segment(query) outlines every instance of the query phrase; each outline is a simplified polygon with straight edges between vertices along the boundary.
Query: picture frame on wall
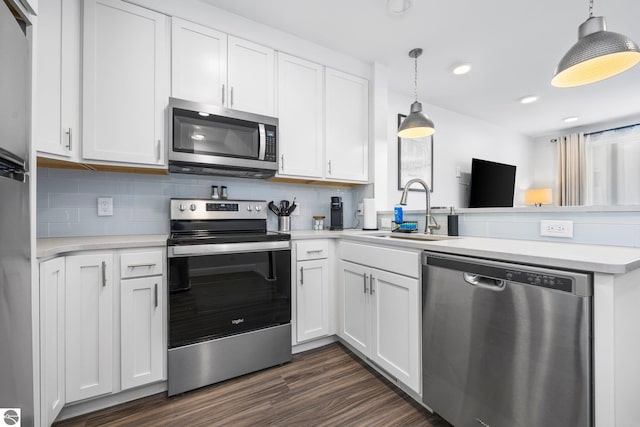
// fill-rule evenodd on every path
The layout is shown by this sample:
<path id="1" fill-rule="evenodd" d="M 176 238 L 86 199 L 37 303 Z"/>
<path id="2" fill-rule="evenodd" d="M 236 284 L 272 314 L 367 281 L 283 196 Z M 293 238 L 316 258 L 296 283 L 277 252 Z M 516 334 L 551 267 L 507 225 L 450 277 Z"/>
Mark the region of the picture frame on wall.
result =
<path id="1" fill-rule="evenodd" d="M 414 178 L 421 178 L 427 183 L 431 192 L 433 192 L 433 134 L 427 137 L 411 139 L 398 137 L 398 190 L 404 190 L 405 184 L 410 180 Z M 426 191 L 420 186 L 412 186 L 408 191 Z M 398 114 L 398 127 L 407 116 L 403 114 Z"/>

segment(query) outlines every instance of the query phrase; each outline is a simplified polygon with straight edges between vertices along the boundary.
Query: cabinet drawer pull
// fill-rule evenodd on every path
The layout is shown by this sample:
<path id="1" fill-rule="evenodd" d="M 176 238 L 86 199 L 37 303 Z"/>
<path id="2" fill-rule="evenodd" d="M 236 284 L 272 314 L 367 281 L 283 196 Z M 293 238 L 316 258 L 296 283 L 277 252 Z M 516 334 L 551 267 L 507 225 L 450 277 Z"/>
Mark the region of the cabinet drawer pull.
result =
<path id="1" fill-rule="evenodd" d="M 65 148 L 70 151 L 71 151 L 72 147 L 72 128 L 67 128 L 69 129 L 65 129 L 66 143 Z"/>
<path id="2" fill-rule="evenodd" d="M 106 262 L 104 261 L 103 260 L 101 264 L 102 282 L 102 286 L 105 287 L 106 285 Z"/>
<path id="3" fill-rule="evenodd" d="M 366 294 L 368 290 L 367 289 L 367 274 L 364 274 L 364 293 Z"/>
<path id="4" fill-rule="evenodd" d="M 306 252 L 309 254 L 315 253 L 319 253 L 323 252 L 323 249 L 318 249 L 314 250 L 307 250 Z"/>
<path id="5" fill-rule="evenodd" d="M 153 267 L 157 265 L 157 263 L 141 263 L 139 264 L 129 264 L 128 267 L 129 268 L 133 269 L 134 268 L 148 267 L 149 268 Z"/>
<path id="6" fill-rule="evenodd" d="M 158 307 L 158 285 L 157 282 L 154 286 L 154 307 Z"/>
<path id="7" fill-rule="evenodd" d="M 301 265 L 300 270 L 300 284 L 303 285 L 303 268 Z"/>

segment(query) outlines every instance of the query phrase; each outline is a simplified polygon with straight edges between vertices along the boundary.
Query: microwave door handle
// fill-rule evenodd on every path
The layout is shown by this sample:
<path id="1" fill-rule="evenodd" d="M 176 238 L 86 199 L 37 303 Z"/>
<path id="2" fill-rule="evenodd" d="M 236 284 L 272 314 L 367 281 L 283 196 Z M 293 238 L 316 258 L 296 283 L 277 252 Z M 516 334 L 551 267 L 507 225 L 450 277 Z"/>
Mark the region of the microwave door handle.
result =
<path id="1" fill-rule="evenodd" d="M 259 154 L 258 158 L 259 160 L 263 160 L 265 159 L 266 147 L 266 136 L 265 125 L 261 123 L 259 125 L 258 123 L 259 137 Z"/>

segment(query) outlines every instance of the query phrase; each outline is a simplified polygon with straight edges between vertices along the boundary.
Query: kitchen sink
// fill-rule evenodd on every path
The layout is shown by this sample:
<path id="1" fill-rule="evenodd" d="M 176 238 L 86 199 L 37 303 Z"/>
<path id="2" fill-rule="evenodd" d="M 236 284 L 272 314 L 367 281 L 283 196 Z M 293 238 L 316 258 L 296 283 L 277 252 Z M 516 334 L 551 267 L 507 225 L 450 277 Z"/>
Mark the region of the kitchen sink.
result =
<path id="1" fill-rule="evenodd" d="M 458 237 L 442 235 L 438 235 L 418 233 L 413 234 L 405 233 L 392 233 L 383 237 L 390 238 L 396 238 L 413 240 L 420 241 L 437 241 L 455 239 L 460 238 Z"/>

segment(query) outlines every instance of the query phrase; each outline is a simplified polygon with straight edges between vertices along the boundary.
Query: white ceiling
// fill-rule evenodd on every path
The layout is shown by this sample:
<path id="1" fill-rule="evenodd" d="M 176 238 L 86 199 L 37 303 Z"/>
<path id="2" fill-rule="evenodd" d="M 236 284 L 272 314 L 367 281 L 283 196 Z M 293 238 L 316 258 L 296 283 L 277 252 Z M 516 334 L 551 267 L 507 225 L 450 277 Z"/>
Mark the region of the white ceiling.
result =
<path id="1" fill-rule="evenodd" d="M 413 61 L 407 54 L 412 48 L 421 47 L 425 51 L 419 60 L 419 100 L 497 124 L 531 136 L 547 135 L 556 131 L 640 114 L 640 65 L 622 74 L 601 82 L 577 88 L 553 88 L 550 83 L 557 62 L 577 40 L 577 28 L 588 16 L 588 0 L 442 0 L 438 1 L 416 0 L 412 9 L 404 16 L 393 16 L 387 13 L 387 0 L 201 0 L 212 5 L 368 62 L 377 61 L 388 66 L 391 90 L 407 94 L 407 113 L 413 96 Z M 625 34 L 640 44 L 640 0 L 595 0 L 594 11 L 595 16 L 605 16 L 608 30 Z M 452 66 L 462 62 L 472 63 L 472 71 L 464 76 L 454 76 L 451 72 Z M 541 97 L 535 104 L 522 105 L 517 100 L 532 93 Z M 561 119 L 578 115 L 579 121 L 566 125 Z"/>

